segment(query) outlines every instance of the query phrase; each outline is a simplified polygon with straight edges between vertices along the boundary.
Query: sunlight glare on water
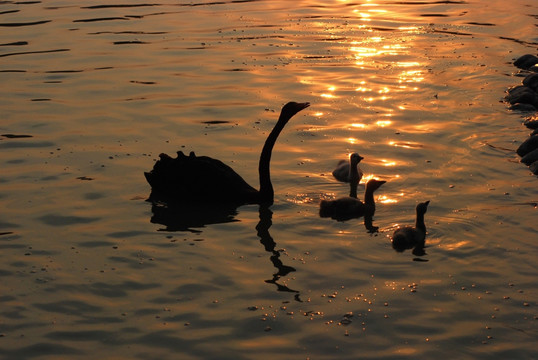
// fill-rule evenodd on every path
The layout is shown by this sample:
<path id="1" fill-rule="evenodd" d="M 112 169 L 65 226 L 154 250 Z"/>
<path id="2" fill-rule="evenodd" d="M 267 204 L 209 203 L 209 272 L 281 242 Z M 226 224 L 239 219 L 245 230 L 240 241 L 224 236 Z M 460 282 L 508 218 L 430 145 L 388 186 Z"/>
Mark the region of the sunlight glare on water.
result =
<path id="1" fill-rule="evenodd" d="M 500 1 L 368 1 L 339 0 L 181 1 L 150 3 L 136 0 L 77 2 L 77 1 L 0 1 L 0 109 L 0 278 L 0 358 L 5 359 L 274 359 L 380 359 L 445 357 L 463 359 L 527 359 L 536 358 L 536 286 L 537 180 L 514 152 L 528 134 L 520 113 L 510 111 L 502 100 L 507 88 L 522 82 L 513 61 L 522 54 L 538 52 L 537 7 L 533 0 Z M 287 101 L 310 102 L 311 106 L 294 116 L 278 138 L 271 159 L 271 177 L 275 193 L 274 205 L 216 206 L 202 203 L 177 208 L 147 201 L 151 189 L 144 177 L 163 152 L 175 157 L 177 151 L 214 157 L 229 165 L 250 184 L 258 189 L 258 158 L 264 142 Z M 320 217 L 320 201 L 348 197 L 351 188 L 331 175 L 338 163 L 356 152 L 363 156 L 358 196 L 363 201 L 368 179 L 387 181 L 373 195 L 376 207 L 372 225 L 362 218 L 340 221 Z M 430 200 L 425 218 L 427 232 L 425 254 L 393 251 L 389 235 L 399 226 L 414 225 L 416 204 Z"/>

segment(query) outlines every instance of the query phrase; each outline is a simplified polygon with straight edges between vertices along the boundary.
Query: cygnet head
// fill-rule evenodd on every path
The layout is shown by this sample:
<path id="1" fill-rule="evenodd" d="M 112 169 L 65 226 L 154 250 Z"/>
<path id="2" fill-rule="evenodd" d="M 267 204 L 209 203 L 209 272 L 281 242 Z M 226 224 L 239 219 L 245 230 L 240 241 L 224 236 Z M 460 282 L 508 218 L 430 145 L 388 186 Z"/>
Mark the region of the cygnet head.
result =
<path id="1" fill-rule="evenodd" d="M 369 190 L 373 191 L 377 189 L 387 181 L 381 180 L 372 179 L 368 181 L 366 185 L 366 189 Z"/>
<path id="2" fill-rule="evenodd" d="M 350 162 L 352 166 L 356 166 L 360 161 L 364 159 L 364 158 L 357 153 L 352 153 L 350 156 Z"/>
<path id="3" fill-rule="evenodd" d="M 428 201 L 420 203 L 416 206 L 416 210 L 417 214 L 425 214 L 427 212 L 427 208 L 428 206 L 430 201 Z"/>

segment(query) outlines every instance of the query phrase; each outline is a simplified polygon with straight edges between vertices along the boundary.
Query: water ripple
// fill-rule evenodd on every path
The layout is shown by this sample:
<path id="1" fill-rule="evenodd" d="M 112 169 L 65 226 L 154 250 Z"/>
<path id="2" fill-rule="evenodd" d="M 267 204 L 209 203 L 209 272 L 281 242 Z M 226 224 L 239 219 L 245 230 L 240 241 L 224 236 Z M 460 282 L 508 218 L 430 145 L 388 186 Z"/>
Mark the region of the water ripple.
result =
<path id="1" fill-rule="evenodd" d="M 111 5 L 113 4 L 107 5 L 100 5 L 84 6 L 80 8 L 85 9 L 100 9 L 119 8 L 125 8 L 142 7 L 161 6 L 164 4 L 160 4 L 154 3 L 155 4 L 147 3 L 143 3 L 141 4 L 117 4 Z"/>
<path id="2" fill-rule="evenodd" d="M 86 224 L 96 222 L 101 218 L 95 217 L 91 217 L 69 216 L 51 214 L 48 215 L 44 215 L 38 218 L 39 220 L 48 225 L 53 226 L 65 226 L 79 224 Z"/>
<path id="3" fill-rule="evenodd" d="M 96 18 L 82 19 L 74 20 L 72 21 L 76 23 L 79 22 L 84 23 L 97 22 L 108 21 L 125 20 L 129 20 L 129 18 L 125 17 L 104 17 L 100 18 Z"/>
<path id="4" fill-rule="evenodd" d="M 8 43 L 0 44 L 0 46 L 21 46 L 28 45 L 28 42 L 26 41 L 16 41 L 18 42 L 14 42 Z"/>
<path id="5" fill-rule="evenodd" d="M 58 356 L 79 355 L 83 353 L 83 352 L 74 347 L 70 347 L 65 345 L 50 343 L 37 343 L 28 346 L 19 348 L 14 350 L 5 350 L 4 353 L 7 356 L 12 359 L 22 359 L 46 356 Z"/>
<path id="6" fill-rule="evenodd" d="M 55 49 L 53 50 L 31 51 L 23 52 L 10 53 L 4 54 L 0 54 L 0 57 L 4 57 L 22 55 L 37 54 L 52 53 L 59 52 L 63 52 L 70 51 L 70 49 Z"/>
<path id="7" fill-rule="evenodd" d="M 0 27 L 18 27 L 29 26 L 45 24 L 51 22 L 51 20 L 40 20 L 42 21 L 38 21 L 19 23 L 0 23 Z"/>

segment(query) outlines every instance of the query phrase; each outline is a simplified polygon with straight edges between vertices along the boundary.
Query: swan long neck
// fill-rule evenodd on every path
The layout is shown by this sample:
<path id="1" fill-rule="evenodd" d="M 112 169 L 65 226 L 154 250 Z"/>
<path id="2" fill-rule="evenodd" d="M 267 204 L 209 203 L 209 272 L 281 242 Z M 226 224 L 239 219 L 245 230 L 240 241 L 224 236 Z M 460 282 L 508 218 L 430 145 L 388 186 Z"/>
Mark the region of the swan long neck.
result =
<path id="1" fill-rule="evenodd" d="M 260 189 L 259 192 L 261 202 L 272 204 L 274 197 L 274 192 L 270 177 L 270 162 L 273 148 L 279 135 L 286 124 L 290 120 L 291 116 L 281 113 L 279 118 L 275 126 L 267 138 L 263 147 L 260 157 L 258 170 L 259 174 Z"/>

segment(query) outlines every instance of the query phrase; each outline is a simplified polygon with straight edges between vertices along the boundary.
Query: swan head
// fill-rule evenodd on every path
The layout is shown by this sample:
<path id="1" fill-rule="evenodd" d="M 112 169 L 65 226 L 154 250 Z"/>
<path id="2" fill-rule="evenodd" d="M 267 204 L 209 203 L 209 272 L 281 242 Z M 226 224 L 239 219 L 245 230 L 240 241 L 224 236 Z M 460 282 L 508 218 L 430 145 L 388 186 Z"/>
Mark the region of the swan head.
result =
<path id="1" fill-rule="evenodd" d="M 351 162 L 352 166 L 356 166 L 360 161 L 364 159 L 365 158 L 361 156 L 357 153 L 352 153 L 350 156 L 350 164 Z"/>
<path id="2" fill-rule="evenodd" d="M 289 102 L 285 105 L 284 105 L 281 111 L 281 117 L 291 118 L 292 117 L 300 111 L 310 106 L 310 102 L 301 103 L 293 102 Z"/>
<path id="3" fill-rule="evenodd" d="M 420 203 L 416 206 L 416 212 L 419 214 L 425 214 L 427 212 L 427 208 L 428 206 L 430 201 L 428 199 L 428 201 Z"/>

